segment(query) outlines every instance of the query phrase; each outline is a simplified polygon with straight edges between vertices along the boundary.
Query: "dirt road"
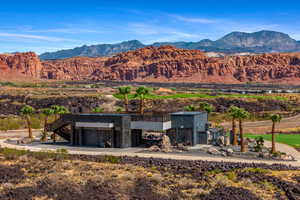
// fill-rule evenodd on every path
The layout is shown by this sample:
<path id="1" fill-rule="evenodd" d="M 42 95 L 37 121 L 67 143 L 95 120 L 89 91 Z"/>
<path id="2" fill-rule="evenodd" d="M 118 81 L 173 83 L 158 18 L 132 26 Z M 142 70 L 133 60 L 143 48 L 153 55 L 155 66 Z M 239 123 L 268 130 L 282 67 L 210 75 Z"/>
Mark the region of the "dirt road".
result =
<path id="1" fill-rule="evenodd" d="M 246 133 L 260 134 L 263 133 L 270 132 L 272 124 L 271 120 L 269 120 L 267 121 L 248 122 L 244 122 L 243 124 L 245 134 Z M 278 130 L 290 128 L 300 128 L 300 115 L 298 115 L 293 117 L 287 118 L 283 118 L 281 122 L 277 124 L 276 128 Z M 230 129 L 232 125 L 231 126 L 231 122 L 227 122 L 222 124 L 226 129 Z"/>

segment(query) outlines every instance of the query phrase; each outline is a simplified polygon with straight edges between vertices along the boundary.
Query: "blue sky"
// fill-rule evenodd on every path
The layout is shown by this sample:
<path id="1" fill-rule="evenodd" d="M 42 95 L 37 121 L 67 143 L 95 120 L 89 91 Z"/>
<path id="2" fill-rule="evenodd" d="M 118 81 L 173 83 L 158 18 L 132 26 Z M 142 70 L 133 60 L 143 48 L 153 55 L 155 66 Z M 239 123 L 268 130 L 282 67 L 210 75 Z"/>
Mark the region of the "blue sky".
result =
<path id="1" fill-rule="evenodd" d="M 287 33 L 295 39 L 300 40 L 300 2 L 288 0 L 283 1 L 259 0 L 227 1 L 215 0 L 206 1 L 196 0 L 156 0 L 148 1 L 122 0 L 104 1 L 65 1 L 61 0 L 41 1 L 7 1 L 1 2 L 0 13 L 0 52 L 33 51 L 40 53 L 77 47 L 78 46 L 105 43 L 115 43 L 128 40 L 137 39 L 146 44 L 163 41 L 197 41 L 208 38 L 214 40 L 218 39 L 228 33 L 234 31 L 252 32 L 262 30 L 273 30 Z"/>

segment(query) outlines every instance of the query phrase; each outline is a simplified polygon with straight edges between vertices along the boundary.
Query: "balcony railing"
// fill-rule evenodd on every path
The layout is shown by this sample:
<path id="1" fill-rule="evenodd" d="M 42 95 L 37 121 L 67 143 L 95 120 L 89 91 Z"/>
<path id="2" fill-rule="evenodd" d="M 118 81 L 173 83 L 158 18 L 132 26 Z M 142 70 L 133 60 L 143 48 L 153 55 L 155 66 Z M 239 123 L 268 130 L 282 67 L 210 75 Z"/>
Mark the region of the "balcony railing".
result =
<path id="1" fill-rule="evenodd" d="M 151 114 L 146 114 L 142 115 L 138 114 L 131 114 L 131 120 L 134 121 L 141 121 L 158 122 L 166 122 L 171 120 L 171 116 L 168 114 L 164 113 L 160 114 L 162 113 L 155 113 Z"/>

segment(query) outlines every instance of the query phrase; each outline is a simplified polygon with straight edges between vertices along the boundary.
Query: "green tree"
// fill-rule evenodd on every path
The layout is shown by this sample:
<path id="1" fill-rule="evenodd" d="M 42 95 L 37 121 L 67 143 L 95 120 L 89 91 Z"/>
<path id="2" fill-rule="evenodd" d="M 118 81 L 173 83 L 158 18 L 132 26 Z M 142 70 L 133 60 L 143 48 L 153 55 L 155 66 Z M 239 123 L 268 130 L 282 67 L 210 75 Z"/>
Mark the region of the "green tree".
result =
<path id="1" fill-rule="evenodd" d="M 242 124 L 245 119 L 249 118 L 250 114 L 250 113 L 245 110 L 246 109 L 240 108 L 237 111 L 237 118 L 239 121 L 239 129 L 240 133 L 241 145 L 240 143 L 241 147 L 241 152 L 246 152 L 244 137 L 243 128 L 243 124 Z"/>
<path id="2" fill-rule="evenodd" d="M 44 141 L 46 140 L 47 134 L 47 130 L 48 120 L 50 116 L 54 114 L 54 110 L 50 108 L 44 108 L 42 111 L 43 114 L 45 118 L 44 119 L 44 128 L 41 140 Z"/>
<path id="3" fill-rule="evenodd" d="M 118 92 L 117 94 L 123 97 L 121 98 L 124 100 L 124 104 L 125 112 L 129 112 L 129 97 L 128 97 L 131 92 L 131 87 L 129 86 L 123 86 L 125 87 L 120 87 L 118 88 Z"/>
<path id="4" fill-rule="evenodd" d="M 201 102 L 199 105 L 199 109 L 200 111 L 204 111 L 208 113 L 209 114 L 215 110 L 214 106 L 210 104 L 205 102 Z"/>
<path id="5" fill-rule="evenodd" d="M 275 115 L 271 115 L 270 118 L 272 122 L 272 148 L 271 153 L 276 153 L 275 140 L 276 142 L 275 133 L 275 127 L 276 123 L 279 123 L 282 119 L 281 115 L 277 114 L 273 114 Z"/>
<path id="6" fill-rule="evenodd" d="M 231 106 L 228 110 L 228 112 L 227 110 L 228 114 L 232 119 L 232 127 L 233 141 L 233 145 L 238 145 L 238 139 L 236 129 L 236 121 L 238 118 L 238 116 L 239 108 L 235 106 Z"/>
<path id="7" fill-rule="evenodd" d="M 92 109 L 92 112 L 95 113 L 101 113 L 105 110 L 104 109 L 99 107 L 96 107 Z"/>
<path id="8" fill-rule="evenodd" d="M 28 136 L 31 140 L 33 138 L 31 124 L 31 118 L 30 118 L 33 113 L 34 113 L 35 109 L 32 107 L 28 105 L 25 105 L 25 106 L 21 108 L 20 112 L 25 118 L 27 124 L 28 132 Z"/>
<path id="9" fill-rule="evenodd" d="M 140 87 L 136 90 L 135 97 L 138 97 L 140 100 L 140 114 L 144 114 L 145 102 L 145 97 L 150 94 L 150 89 L 143 86 L 141 87 Z"/>
<path id="10" fill-rule="evenodd" d="M 187 105 L 189 106 L 185 106 L 184 109 L 186 111 L 187 111 L 191 112 L 196 111 L 196 107 L 193 105 Z"/>
<path id="11" fill-rule="evenodd" d="M 117 113 L 120 113 L 124 112 L 124 109 L 121 107 L 117 107 L 116 110 Z"/>

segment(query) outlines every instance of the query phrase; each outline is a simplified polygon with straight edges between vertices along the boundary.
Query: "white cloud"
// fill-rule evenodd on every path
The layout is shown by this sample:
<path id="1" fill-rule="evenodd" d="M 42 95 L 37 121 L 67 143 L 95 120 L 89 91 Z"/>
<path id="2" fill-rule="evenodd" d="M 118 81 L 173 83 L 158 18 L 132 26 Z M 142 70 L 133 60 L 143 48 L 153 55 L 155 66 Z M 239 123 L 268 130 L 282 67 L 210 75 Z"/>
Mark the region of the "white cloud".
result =
<path id="1" fill-rule="evenodd" d="M 78 40 L 69 39 L 65 38 L 56 37 L 44 36 L 28 34 L 24 34 L 10 33 L 0 32 L 0 36 L 4 37 L 13 38 L 29 39 L 40 40 L 52 42 L 78 42 Z"/>
<path id="2" fill-rule="evenodd" d="M 217 22 L 216 20 L 204 18 L 194 17 L 189 17 L 177 15 L 171 14 L 168 16 L 170 16 L 176 19 L 177 20 L 185 22 L 193 23 L 208 24 L 213 24 Z"/>
<path id="3" fill-rule="evenodd" d="M 202 36 L 201 35 L 185 32 L 172 28 L 165 27 L 161 26 L 152 25 L 139 23 L 140 24 L 130 24 L 129 27 L 129 31 L 134 33 L 138 35 L 147 36 L 153 36 L 161 38 L 166 38 L 167 40 L 168 41 L 173 40 L 171 41 L 182 39 L 192 39 L 199 38 Z"/>
<path id="4" fill-rule="evenodd" d="M 103 33 L 102 31 L 96 30 L 86 29 L 82 28 L 82 29 L 64 28 L 57 28 L 55 29 L 47 29 L 27 30 L 24 32 L 33 33 L 61 33 L 72 34 L 89 33 Z"/>

